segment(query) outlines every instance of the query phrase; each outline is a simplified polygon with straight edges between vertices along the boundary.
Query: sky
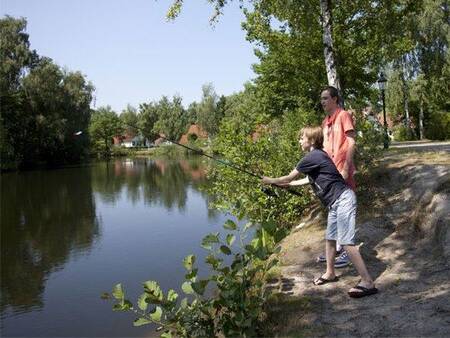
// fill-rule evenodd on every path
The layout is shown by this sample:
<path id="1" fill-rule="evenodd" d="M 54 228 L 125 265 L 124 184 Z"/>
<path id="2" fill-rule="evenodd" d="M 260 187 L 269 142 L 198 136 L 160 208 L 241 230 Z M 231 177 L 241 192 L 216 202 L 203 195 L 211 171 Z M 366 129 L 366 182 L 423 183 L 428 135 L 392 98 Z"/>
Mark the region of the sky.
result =
<path id="1" fill-rule="evenodd" d="M 257 62 L 252 46 L 246 39 L 240 23 L 244 19 L 236 0 L 228 5 L 218 23 L 213 27 L 208 23 L 214 9 L 204 0 L 186 0 L 180 16 L 174 22 L 167 22 L 165 16 L 172 1 L 168 0 L 65 0 L 0 0 L 0 14 L 26 18 L 31 48 L 36 50 L 39 55 L 52 58 L 54 62 L 70 71 L 81 71 L 96 88 L 93 108 L 108 105 L 119 113 L 129 104 L 137 108 L 140 103 L 158 100 L 164 95 L 171 97 L 176 94 L 182 96 L 185 107 L 194 101 L 200 101 L 202 84 L 212 82 L 218 95 L 228 95 L 242 90 L 245 82 L 255 77 L 251 65 Z"/>

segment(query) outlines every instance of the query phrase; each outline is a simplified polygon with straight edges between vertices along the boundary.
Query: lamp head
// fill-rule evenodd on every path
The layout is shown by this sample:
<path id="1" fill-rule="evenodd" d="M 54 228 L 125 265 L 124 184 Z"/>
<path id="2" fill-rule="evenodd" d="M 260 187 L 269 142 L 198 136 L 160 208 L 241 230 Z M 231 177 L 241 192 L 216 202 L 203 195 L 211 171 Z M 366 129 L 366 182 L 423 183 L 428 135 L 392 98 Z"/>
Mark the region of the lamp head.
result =
<path id="1" fill-rule="evenodd" d="M 386 90 L 385 89 L 386 84 L 387 80 L 385 77 L 384 73 L 382 72 L 381 72 L 379 77 L 377 81 L 379 86 L 379 89 L 382 91 Z"/>

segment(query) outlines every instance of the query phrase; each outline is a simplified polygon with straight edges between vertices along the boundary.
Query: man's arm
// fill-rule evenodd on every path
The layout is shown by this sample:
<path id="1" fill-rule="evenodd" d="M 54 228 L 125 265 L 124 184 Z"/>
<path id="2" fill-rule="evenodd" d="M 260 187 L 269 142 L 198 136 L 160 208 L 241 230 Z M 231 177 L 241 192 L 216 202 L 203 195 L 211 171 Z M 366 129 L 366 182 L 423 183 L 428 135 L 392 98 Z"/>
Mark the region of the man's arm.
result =
<path id="1" fill-rule="evenodd" d="M 345 161 L 344 166 L 341 172 L 342 177 L 343 176 L 344 180 L 347 180 L 349 176 L 349 172 L 351 163 L 353 163 L 353 158 L 356 146 L 355 137 L 355 132 L 356 131 L 353 130 L 346 132 L 345 136 L 348 143 L 348 147 Z"/>
<path id="2" fill-rule="evenodd" d="M 286 185 L 290 183 L 292 181 L 299 175 L 299 171 L 297 169 L 293 169 L 288 175 L 275 178 L 268 177 L 264 176 L 262 179 L 262 182 L 268 184 L 282 185 Z"/>

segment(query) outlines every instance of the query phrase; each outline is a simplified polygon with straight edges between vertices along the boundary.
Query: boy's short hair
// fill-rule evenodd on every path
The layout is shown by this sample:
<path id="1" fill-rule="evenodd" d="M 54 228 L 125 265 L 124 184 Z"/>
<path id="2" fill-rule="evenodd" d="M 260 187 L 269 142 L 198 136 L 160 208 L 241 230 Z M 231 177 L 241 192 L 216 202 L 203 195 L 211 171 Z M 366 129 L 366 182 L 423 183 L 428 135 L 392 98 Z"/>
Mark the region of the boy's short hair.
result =
<path id="1" fill-rule="evenodd" d="M 301 136 L 302 137 L 303 133 L 309 141 L 310 141 L 312 146 L 316 149 L 322 149 L 323 147 L 323 131 L 322 127 L 318 126 L 314 127 L 310 126 L 308 126 L 301 129 L 298 136 L 300 140 Z"/>

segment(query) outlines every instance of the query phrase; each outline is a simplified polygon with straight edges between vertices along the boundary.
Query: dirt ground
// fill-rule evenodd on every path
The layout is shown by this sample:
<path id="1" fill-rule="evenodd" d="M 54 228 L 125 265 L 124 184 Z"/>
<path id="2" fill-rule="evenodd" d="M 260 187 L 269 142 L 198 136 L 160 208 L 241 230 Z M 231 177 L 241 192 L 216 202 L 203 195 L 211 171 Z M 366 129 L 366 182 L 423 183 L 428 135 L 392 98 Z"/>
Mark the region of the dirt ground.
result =
<path id="1" fill-rule="evenodd" d="M 281 292 L 271 305 L 271 320 L 270 331 L 276 336 L 404 337 L 450 337 L 450 152 L 415 152 L 400 150 L 392 150 L 377 165 L 370 175 L 359 182 L 358 197 L 357 236 L 362 254 L 379 290 L 378 294 L 360 299 L 351 299 L 346 292 L 359 281 L 356 271 L 352 266 L 336 270 L 340 278 L 338 282 L 316 287 L 311 282 L 325 271 L 324 263 L 315 263 L 316 256 L 324 251 L 325 209 L 317 205 L 309 211 L 309 217 L 299 224 L 283 242 L 281 256 L 281 278 L 272 281 L 272 286 Z"/>

